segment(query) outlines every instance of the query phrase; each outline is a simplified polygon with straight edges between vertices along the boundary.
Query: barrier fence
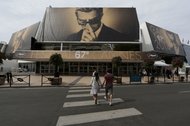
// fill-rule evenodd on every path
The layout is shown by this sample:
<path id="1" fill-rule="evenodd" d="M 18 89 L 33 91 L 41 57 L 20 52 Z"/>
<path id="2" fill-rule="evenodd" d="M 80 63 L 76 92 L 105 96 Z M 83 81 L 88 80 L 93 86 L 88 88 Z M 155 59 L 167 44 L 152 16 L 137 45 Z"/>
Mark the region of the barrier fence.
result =
<path id="1" fill-rule="evenodd" d="M 25 85 L 30 87 L 30 81 L 31 83 L 30 79 L 30 75 L 13 75 L 13 79 L 11 83 L 10 81 L 10 87 L 12 87 L 14 85 Z"/>
<path id="2" fill-rule="evenodd" d="M 68 86 L 70 82 L 71 83 L 73 84 L 69 86 L 76 85 L 78 83 L 82 84 L 85 83 L 88 85 L 90 81 L 91 76 L 82 76 L 78 81 L 78 76 L 72 76 L 72 78 L 64 75 L 56 78 L 52 75 L 47 75 L 43 74 L 39 75 L 21 74 L 17 75 L 18 74 L 13 74 L 12 77 L 13 78 L 8 81 L 6 77 L 7 76 L 0 76 L 0 87 L 28 87 L 37 86 L 41 87 L 46 86 L 53 86 L 57 85 L 64 86 Z M 183 83 L 190 83 L 190 76 L 188 75 L 180 75 L 178 76 L 174 75 L 170 77 L 166 76 L 167 75 L 159 76 L 156 75 L 152 76 L 145 76 L 135 75 L 131 75 L 131 76 L 115 77 L 114 84 L 115 85 L 120 85 L 143 84 L 164 84 Z M 103 76 L 100 77 L 102 81 L 103 83 Z M 84 78 L 88 78 L 89 79 L 84 79 Z M 78 82 L 81 81 L 82 79 L 82 82 Z M 75 84 L 72 83 L 75 82 Z M 76 79 L 77 81 L 74 80 Z"/>
<path id="3" fill-rule="evenodd" d="M 53 75 L 46 75 L 42 74 L 41 77 L 41 86 L 47 85 L 48 83 L 48 85 L 51 84 L 51 81 L 53 77 Z"/>
<path id="4" fill-rule="evenodd" d="M 24 74 L 20 75 L 22 74 L 16 75 L 17 74 L 13 75 L 12 74 L 8 77 L 4 75 L 5 76 L 0 76 L 0 87 L 15 87 L 22 86 L 26 86 L 30 87 L 31 86 L 30 82 L 31 84 L 31 75 L 27 74 Z"/>

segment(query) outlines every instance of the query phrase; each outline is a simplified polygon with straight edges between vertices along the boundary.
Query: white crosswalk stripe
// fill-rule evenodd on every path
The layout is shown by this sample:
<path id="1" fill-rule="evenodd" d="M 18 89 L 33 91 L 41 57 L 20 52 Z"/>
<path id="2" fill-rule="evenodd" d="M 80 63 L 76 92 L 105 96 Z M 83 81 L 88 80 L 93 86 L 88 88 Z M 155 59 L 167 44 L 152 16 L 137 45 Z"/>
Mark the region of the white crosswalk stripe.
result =
<path id="1" fill-rule="evenodd" d="M 73 93 L 86 92 L 90 92 L 90 89 L 80 89 L 78 90 L 69 90 L 69 93 Z M 100 91 L 104 91 L 106 89 L 100 89 Z"/>
<path id="2" fill-rule="evenodd" d="M 73 98 L 86 97 L 91 97 L 91 94 L 89 93 L 87 94 L 75 94 L 67 95 L 66 98 Z M 104 93 L 98 93 L 98 96 L 104 96 L 106 94 Z"/>
<path id="3" fill-rule="evenodd" d="M 121 109 L 108 111 L 98 112 L 89 113 L 73 115 L 63 116 L 59 117 L 58 121 L 56 126 L 60 126 L 71 125 L 85 123 L 98 121 L 105 120 L 114 119 L 123 117 L 136 116 L 134 115 L 139 115 L 143 114 L 136 109 L 134 108 L 128 108 L 126 109 Z M 94 118 L 95 117 L 97 118 Z"/>
<path id="4" fill-rule="evenodd" d="M 70 89 L 88 89 L 92 88 L 88 86 L 86 87 L 70 87 Z"/>
<path id="5" fill-rule="evenodd" d="M 74 125 L 77 124 L 88 123 L 93 122 L 119 118 L 133 116 L 138 115 L 142 115 L 142 113 L 135 108 L 125 108 L 123 109 L 118 109 L 114 110 L 97 112 L 87 113 L 77 114 L 61 116 L 58 119 L 56 126 Z M 92 87 L 71 87 L 68 92 L 68 94 L 66 97 L 67 99 L 78 98 L 78 99 L 80 98 L 80 101 L 65 102 L 63 106 L 63 108 L 67 108 L 67 109 L 71 108 L 71 107 L 75 109 L 75 107 L 90 106 L 95 105 L 94 100 L 88 100 L 82 101 L 81 99 L 89 97 L 93 98 L 92 97 L 92 95 L 90 93 L 90 88 Z M 113 98 L 112 101 L 113 104 L 120 103 L 124 102 L 125 101 L 120 98 Z M 98 99 L 98 104 L 109 104 L 107 103 L 109 102 L 104 99 Z M 103 96 L 105 95 L 104 91 L 106 90 L 102 89 L 101 88 L 101 93 L 98 93 L 98 96 Z M 97 118 L 94 118 L 95 117 Z"/>
<path id="6" fill-rule="evenodd" d="M 76 107 L 81 106 L 94 105 L 95 104 L 93 100 L 89 100 L 87 101 L 83 101 L 69 102 L 65 102 L 63 106 L 64 107 Z M 112 102 L 113 104 L 117 103 L 124 102 L 121 98 L 113 98 Z M 103 99 L 101 99 L 97 101 L 99 102 L 97 103 L 102 104 L 108 104 L 108 102 Z"/>

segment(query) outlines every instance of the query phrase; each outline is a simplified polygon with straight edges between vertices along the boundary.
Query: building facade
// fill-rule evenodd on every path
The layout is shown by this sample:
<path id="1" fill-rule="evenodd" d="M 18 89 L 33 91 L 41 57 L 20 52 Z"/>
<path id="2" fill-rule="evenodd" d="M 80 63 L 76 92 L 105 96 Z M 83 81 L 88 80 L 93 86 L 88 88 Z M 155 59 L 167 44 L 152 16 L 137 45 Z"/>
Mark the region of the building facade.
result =
<path id="1" fill-rule="evenodd" d="M 178 34 L 171 32 L 149 23 L 145 23 L 140 26 L 135 8 L 89 8 L 78 10 L 75 8 L 56 8 L 48 7 L 44 15 L 43 20 L 19 31 L 14 33 L 13 34 L 6 49 L 6 56 L 11 58 L 31 62 L 20 62 L 19 67 L 31 72 L 42 74 L 52 74 L 55 70 L 54 66 L 49 63 L 49 59 L 52 54 L 60 53 L 64 61 L 63 65 L 59 67 L 59 71 L 63 74 L 74 75 L 90 75 L 95 67 L 100 74 L 104 74 L 108 69 L 112 69 L 112 58 L 119 56 L 122 58 L 122 63 L 119 69 L 120 73 L 127 76 L 133 74 L 138 74 L 145 60 L 149 59 L 151 54 L 156 54 L 163 57 L 166 56 L 185 56 Z M 87 27 L 88 22 L 90 27 L 93 25 L 101 26 L 98 28 L 99 32 L 95 41 L 85 41 L 81 39 L 84 34 L 84 26 Z M 101 13 L 94 16 L 96 18 L 88 19 L 84 19 L 89 16 L 80 17 L 80 12 L 89 14 L 92 11 Z M 90 31 L 91 33 L 98 34 L 94 31 Z"/>

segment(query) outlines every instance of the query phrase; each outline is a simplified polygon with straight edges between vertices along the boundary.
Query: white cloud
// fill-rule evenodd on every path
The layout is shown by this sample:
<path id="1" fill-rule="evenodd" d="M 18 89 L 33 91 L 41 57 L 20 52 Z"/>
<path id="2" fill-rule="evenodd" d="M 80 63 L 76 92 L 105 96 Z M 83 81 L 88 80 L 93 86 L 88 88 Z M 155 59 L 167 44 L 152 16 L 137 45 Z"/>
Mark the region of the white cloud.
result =
<path id="1" fill-rule="evenodd" d="M 47 1 L 41 0 L 5 0 L 1 1 L 0 8 L 0 22 L 1 26 L 0 31 L 0 41 L 9 41 L 11 34 L 26 27 L 35 23 L 42 20 L 46 8 L 50 5 L 53 7 L 78 7 L 83 6 L 88 7 L 92 7 L 96 6 L 101 7 L 134 7 L 137 9 L 137 13 L 140 24 L 146 21 L 150 23 L 154 24 L 158 26 L 174 32 L 178 34 L 182 38 L 186 39 L 190 39 L 190 24 L 189 26 L 190 18 L 190 11 L 189 4 L 190 4 L 189 0 L 161 0 L 157 1 L 153 0 L 100 0 L 45 0 Z"/>

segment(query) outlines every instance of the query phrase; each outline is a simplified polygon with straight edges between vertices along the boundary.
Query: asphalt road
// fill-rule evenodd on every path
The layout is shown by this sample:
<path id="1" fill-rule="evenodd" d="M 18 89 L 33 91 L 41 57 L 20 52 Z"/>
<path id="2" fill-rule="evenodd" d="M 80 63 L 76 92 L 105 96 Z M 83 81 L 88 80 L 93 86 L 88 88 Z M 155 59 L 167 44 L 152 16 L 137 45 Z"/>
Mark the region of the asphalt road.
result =
<path id="1" fill-rule="evenodd" d="M 68 87 L 51 87 L 29 88 L 0 88 L 0 126 L 60 126 L 66 124 L 58 119 L 65 117 L 72 122 L 76 114 L 81 116 L 86 122 L 79 123 L 79 122 L 71 124 L 72 125 L 83 126 L 107 126 L 105 125 L 114 126 L 179 126 L 189 126 L 190 122 L 190 84 L 166 84 L 164 85 L 142 85 L 120 86 L 114 87 L 114 98 L 118 98 L 122 99 L 122 102 L 117 102 L 110 106 L 106 104 L 101 103 L 97 105 L 84 105 L 72 107 L 64 107 L 65 104 L 69 102 L 70 103 L 78 101 L 87 101 L 92 100 L 92 97 L 79 97 L 67 98 L 68 95 L 74 95 L 89 94 L 89 92 L 68 92 L 72 89 Z M 102 119 L 102 113 L 106 115 L 108 111 L 115 111 L 112 119 Z M 129 109 L 133 108 L 142 114 L 135 115 L 127 115 Z M 127 111 L 126 115 L 124 116 L 114 118 L 113 117 L 119 114 L 116 110 L 123 110 Z M 92 113 L 99 115 L 100 116 L 94 116 L 91 120 Z M 103 99 L 103 96 L 100 96 L 98 100 Z M 99 118 L 101 120 L 95 120 Z M 84 116 L 86 113 L 87 117 Z"/>

